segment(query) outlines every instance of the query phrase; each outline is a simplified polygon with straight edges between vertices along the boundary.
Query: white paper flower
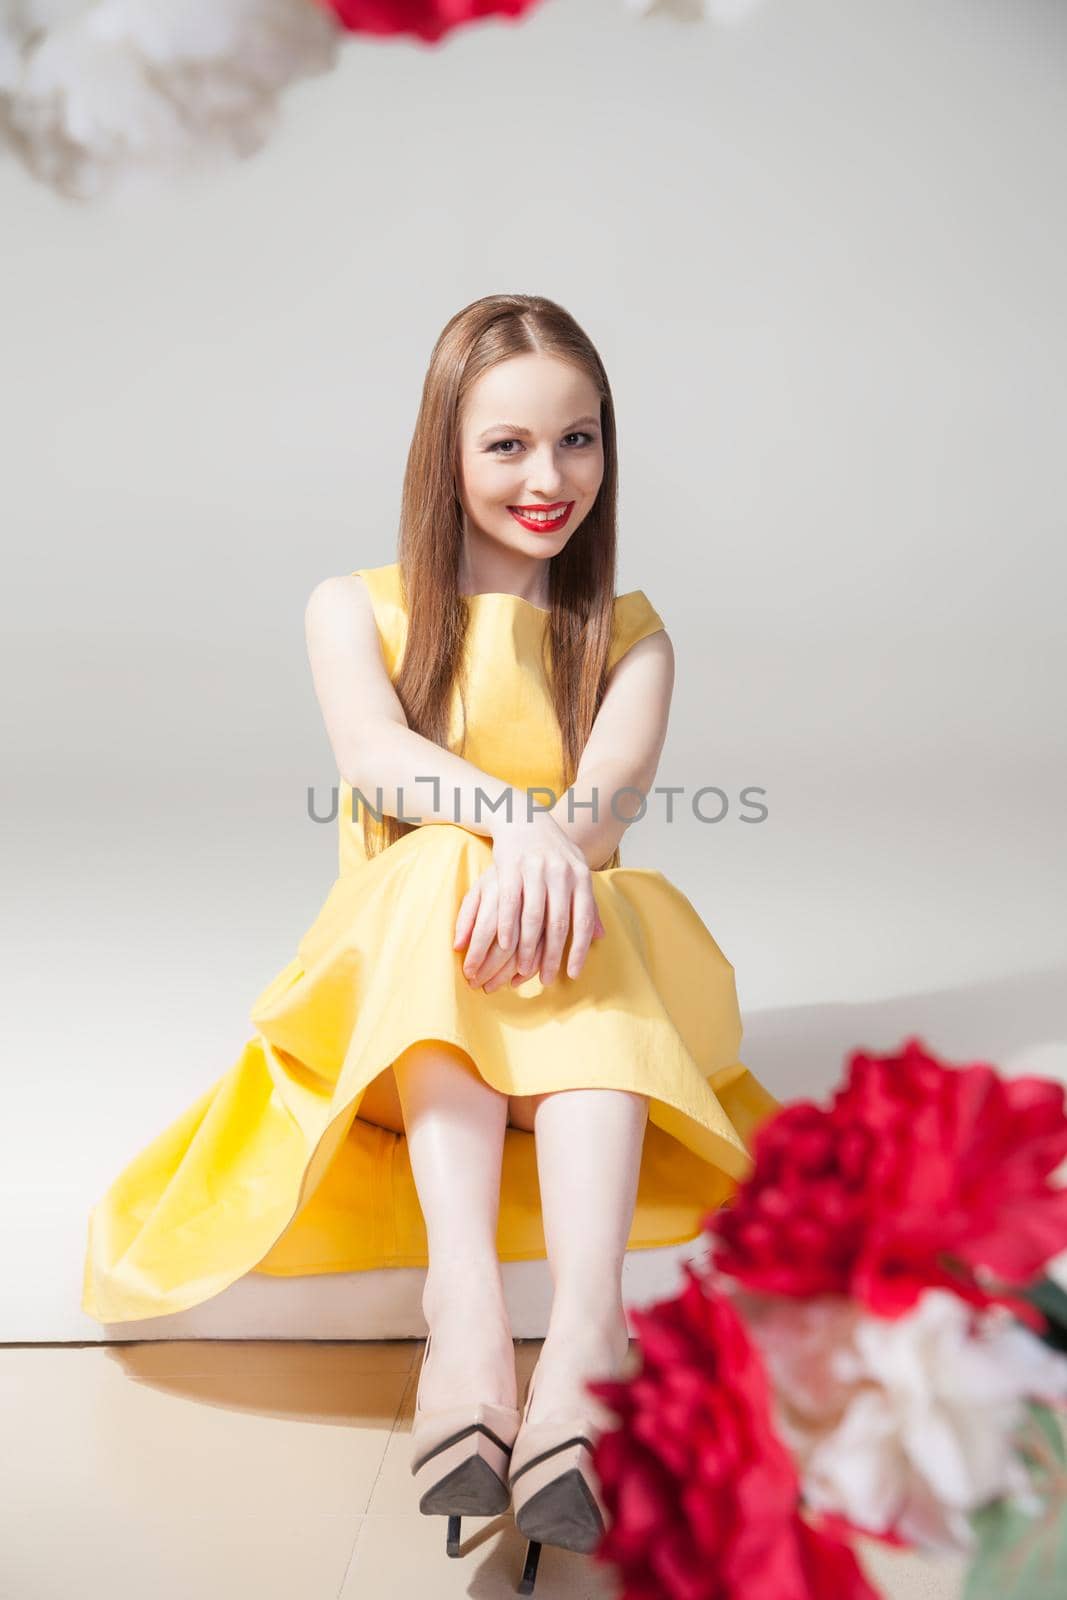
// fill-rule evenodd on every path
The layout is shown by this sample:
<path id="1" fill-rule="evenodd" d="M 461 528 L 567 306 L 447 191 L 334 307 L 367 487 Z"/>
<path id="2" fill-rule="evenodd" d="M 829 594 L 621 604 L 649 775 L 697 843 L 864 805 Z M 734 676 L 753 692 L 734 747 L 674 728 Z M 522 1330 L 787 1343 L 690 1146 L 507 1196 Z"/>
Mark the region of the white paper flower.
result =
<path id="1" fill-rule="evenodd" d="M 1000 1306 L 978 1312 L 947 1290 L 929 1289 L 909 1314 L 898 1319 L 876 1319 L 836 1296 L 807 1301 L 739 1293 L 734 1298 L 764 1358 L 775 1391 L 778 1431 L 796 1459 L 805 1501 L 814 1510 L 839 1512 L 859 1527 L 882 1533 L 892 1526 L 908 1542 L 930 1551 L 967 1552 L 974 1546 L 969 1514 L 989 1500 L 1012 1495 L 1028 1501 L 1030 1479 L 1013 1443 L 1029 1397 L 1055 1404 L 1067 1398 L 1067 1358 L 1044 1344 Z"/>
<path id="2" fill-rule="evenodd" d="M 721 25 L 732 25 L 742 22 L 763 4 L 765 0 L 624 0 L 624 8 L 633 13 L 645 15 L 655 12 L 671 16 L 679 20 L 690 22 L 708 20 Z"/>
<path id="3" fill-rule="evenodd" d="M 155 170 L 188 168 L 223 155 L 248 155 L 260 148 L 275 124 L 279 92 L 298 78 L 330 69 L 342 35 L 330 13 L 308 0 L 0 0 L 0 129 L 31 171 L 69 197 L 88 199 L 126 177 L 141 177 Z"/>

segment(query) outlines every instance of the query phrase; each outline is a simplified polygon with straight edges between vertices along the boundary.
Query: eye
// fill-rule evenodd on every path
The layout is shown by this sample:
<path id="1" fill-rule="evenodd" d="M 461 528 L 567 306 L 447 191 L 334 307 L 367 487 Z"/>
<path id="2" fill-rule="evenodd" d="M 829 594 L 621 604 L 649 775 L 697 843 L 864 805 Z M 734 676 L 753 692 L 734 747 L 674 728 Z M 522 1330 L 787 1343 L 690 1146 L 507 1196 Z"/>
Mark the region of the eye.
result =
<path id="1" fill-rule="evenodd" d="M 522 443 L 511 438 L 494 442 L 488 448 L 491 453 L 498 453 L 505 457 L 515 454 L 514 450 L 504 450 L 502 446 Z M 580 430 L 563 436 L 567 439 L 574 439 L 594 442 L 594 436 L 586 431 Z M 581 448 L 581 445 L 574 448 Z"/>

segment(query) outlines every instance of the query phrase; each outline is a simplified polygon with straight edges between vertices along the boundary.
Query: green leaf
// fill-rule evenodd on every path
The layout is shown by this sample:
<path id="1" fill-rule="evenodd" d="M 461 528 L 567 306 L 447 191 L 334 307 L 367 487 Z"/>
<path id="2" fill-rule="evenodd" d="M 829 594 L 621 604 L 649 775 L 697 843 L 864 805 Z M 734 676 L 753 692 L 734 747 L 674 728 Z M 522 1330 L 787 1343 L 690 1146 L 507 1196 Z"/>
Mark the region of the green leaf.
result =
<path id="1" fill-rule="evenodd" d="M 1043 1515 L 1032 1519 L 1003 1501 L 983 1509 L 972 1518 L 980 1542 L 964 1587 L 962 1600 L 1062 1600 L 1067 1588 L 1067 1506 L 1047 1506 Z"/>
<path id="2" fill-rule="evenodd" d="M 1055 1460 L 1062 1465 L 1067 1465 L 1067 1443 L 1062 1422 L 1062 1412 L 1057 1412 L 1045 1404 L 1034 1401 L 1027 1401 L 1027 1410 L 1032 1424 L 1040 1429 L 1048 1444 Z M 1036 1474 L 1041 1490 L 1048 1493 L 1047 1471 L 1041 1471 L 1039 1466 Z M 1024 1430 L 1020 1437 L 1021 1443 L 1025 1444 L 1028 1436 Z M 1035 1469 L 1031 1464 L 1032 1477 Z"/>
<path id="3" fill-rule="evenodd" d="M 1059 1350 L 1067 1350 L 1067 1292 L 1051 1277 L 1046 1276 L 1036 1280 L 1017 1293 L 1044 1313 L 1050 1325 L 1043 1333 L 1034 1333 L 1042 1341 Z"/>
<path id="4" fill-rule="evenodd" d="M 980 1509 L 970 1518 L 978 1542 L 961 1600 L 1062 1600 L 1067 1590 L 1067 1457 L 1060 1415 L 1041 1403 L 1032 1402 L 1027 1405 L 1027 1423 L 1018 1435 L 1018 1444 L 1030 1474 L 1032 1488 L 1041 1501 L 1038 1510 L 1032 1515 L 1005 1498 Z"/>

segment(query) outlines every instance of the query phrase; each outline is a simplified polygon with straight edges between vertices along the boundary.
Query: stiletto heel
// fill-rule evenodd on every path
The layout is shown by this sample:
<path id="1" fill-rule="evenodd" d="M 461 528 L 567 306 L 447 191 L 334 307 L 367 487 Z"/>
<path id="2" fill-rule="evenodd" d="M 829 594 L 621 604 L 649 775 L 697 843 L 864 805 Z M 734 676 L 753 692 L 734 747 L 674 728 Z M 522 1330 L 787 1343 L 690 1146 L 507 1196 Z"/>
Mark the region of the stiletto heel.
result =
<path id="1" fill-rule="evenodd" d="M 431 1342 L 427 1336 L 417 1389 L 411 1440 L 411 1469 L 419 1494 L 419 1511 L 447 1516 L 446 1553 L 454 1557 L 460 1554 L 461 1515 L 492 1516 L 506 1510 L 509 1502 L 507 1471 L 520 1417 L 518 1409 L 487 1402 L 476 1402 L 448 1408 L 424 1411 L 421 1405 L 422 1384 Z"/>
<path id="2" fill-rule="evenodd" d="M 528 1544 L 523 1573 L 516 1592 L 523 1595 L 529 1595 L 533 1593 L 539 1559 L 542 1546 L 540 1542 L 530 1540 Z"/>
<path id="3" fill-rule="evenodd" d="M 536 1368 L 529 1381 L 519 1431 L 513 1446 L 509 1478 L 516 1527 L 528 1540 L 524 1570 L 516 1591 L 522 1595 L 532 1594 L 542 1544 L 547 1543 L 586 1554 L 596 1548 L 606 1527 L 606 1512 L 592 1460 L 592 1450 L 602 1430 L 590 1409 L 584 1409 L 561 1421 L 527 1422 L 536 1380 Z"/>

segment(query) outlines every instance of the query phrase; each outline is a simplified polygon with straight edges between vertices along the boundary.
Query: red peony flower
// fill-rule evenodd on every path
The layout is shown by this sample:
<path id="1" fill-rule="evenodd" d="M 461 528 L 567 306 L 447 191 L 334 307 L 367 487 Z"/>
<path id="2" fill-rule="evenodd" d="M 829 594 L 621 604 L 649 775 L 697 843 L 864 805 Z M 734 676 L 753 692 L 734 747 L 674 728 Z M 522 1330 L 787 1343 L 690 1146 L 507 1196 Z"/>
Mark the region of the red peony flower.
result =
<path id="1" fill-rule="evenodd" d="M 809 1102 L 794 1102 L 759 1126 L 754 1141 L 755 1169 L 728 1207 L 705 1218 L 716 1266 L 753 1289 L 795 1296 L 835 1293 L 855 1298 L 879 1316 L 898 1316 L 910 1308 L 926 1286 L 946 1287 L 974 1304 L 1003 1304 L 1041 1332 L 1046 1319 L 1028 1301 L 984 1287 L 974 1274 L 982 1268 L 1009 1284 L 1028 1284 L 1051 1258 L 1067 1248 L 1067 1190 L 1048 1181 L 1067 1153 L 1063 1085 L 1036 1077 L 1003 1079 L 987 1064 L 953 1067 L 936 1059 L 916 1037 L 908 1039 L 900 1055 L 879 1057 L 857 1051 L 849 1058 L 847 1081 L 826 1110 Z"/>
<path id="2" fill-rule="evenodd" d="M 789 1451 L 776 1435 L 771 1418 L 772 1397 L 762 1361 L 732 1303 L 685 1262 L 686 1285 L 679 1296 L 631 1314 L 640 1342 L 642 1368 L 629 1378 L 589 1382 L 588 1389 L 621 1418 L 621 1427 L 603 1432 L 594 1447 L 594 1465 L 610 1518 L 594 1559 L 615 1565 L 623 1581 L 622 1600 L 878 1600 L 848 1545 L 811 1527 L 800 1515 L 798 1481 Z"/>
<path id="3" fill-rule="evenodd" d="M 410 34 L 432 43 L 459 27 L 493 15 L 517 18 L 534 5 L 537 0 L 316 0 L 333 14 L 345 30 L 382 36 Z"/>

